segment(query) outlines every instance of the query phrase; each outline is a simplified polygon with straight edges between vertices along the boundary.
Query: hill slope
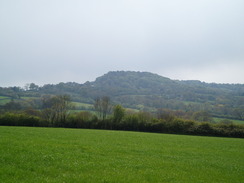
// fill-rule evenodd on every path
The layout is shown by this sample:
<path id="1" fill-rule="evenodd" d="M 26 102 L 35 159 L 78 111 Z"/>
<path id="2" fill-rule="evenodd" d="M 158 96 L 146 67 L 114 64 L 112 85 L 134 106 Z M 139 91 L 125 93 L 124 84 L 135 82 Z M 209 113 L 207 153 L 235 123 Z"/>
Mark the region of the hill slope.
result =
<path id="1" fill-rule="evenodd" d="M 168 108 L 176 110 L 195 111 L 205 110 L 210 112 L 217 116 L 238 116 L 239 119 L 244 118 L 244 84 L 210 84 L 198 81 L 183 81 L 173 80 L 154 74 L 147 72 L 119 71 L 114 71 L 97 78 L 94 82 L 88 82 L 81 84 L 71 82 L 67 83 L 60 83 L 56 85 L 45 85 L 42 87 L 29 88 L 27 91 L 16 87 L 4 88 L 0 88 L 0 95 L 15 98 L 23 99 L 23 97 L 39 97 L 46 94 L 67 94 L 71 96 L 74 101 L 93 104 L 95 98 L 102 96 L 109 96 L 114 103 L 119 103 L 126 107 L 134 108 L 142 110 L 154 110 L 158 108 Z"/>

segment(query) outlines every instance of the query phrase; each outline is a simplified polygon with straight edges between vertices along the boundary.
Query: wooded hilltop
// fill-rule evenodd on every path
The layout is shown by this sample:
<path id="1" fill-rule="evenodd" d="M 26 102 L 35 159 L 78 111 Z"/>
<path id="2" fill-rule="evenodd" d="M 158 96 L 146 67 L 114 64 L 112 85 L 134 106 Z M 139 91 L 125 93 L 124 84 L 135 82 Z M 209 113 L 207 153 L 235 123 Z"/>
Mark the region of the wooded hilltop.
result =
<path id="1" fill-rule="evenodd" d="M 138 123 L 143 120 L 151 123 L 155 119 L 153 123 L 155 126 L 159 119 L 163 119 L 168 122 L 174 119 L 191 120 L 202 122 L 214 123 L 216 118 L 222 119 L 221 123 L 231 124 L 230 120 L 237 120 L 244 121 L 244 84 L 226 84 L 206 83 L 198 81 L 185 81 L 173 80 L 154 74 L 147 72 L 121 71 L 114 71 L 97 78 L 94 82 L 88 82 L 81 84 L 72 82 L 55 84 L 47 84 L 43 86 L 39 86 L 33 83 L 27 84 L 24 88 L 16 87 L 0 87 L 0 109 L 3 122 L 3 116 L 10 113 L 19 114 L 25 111 L 32 111 L 32 115 L 53 122 L 52 127 L 55 121 L 42 116 L 51 115 L 49 109 L 53 108 L 52 104 L 60 100 L 72 104 L 66 106 L 66 112 L 70 112 L 66 119 L 59 119 L 60 122 L 64 121 L 71 120 L 72 114 L 74 118 L 75 113 L 88 112 L 89 120 L 95 120 L 93 115 L 96 115 L 97 120 L 105 121 L 109 119 L 114 118 L 115 106 L 119 106 L 124 110 L 127 117 L 136 114 L 142 115 Z M 105 116 L 99 114 L 98 103 L 103 101 L 107 97 L 110 107 Z M 107 121 L 102 128 L 108 128 Z M 43 126 L 51 126 L 48 123 Z M 6 122 L 1 125 L 7 125 Z M 144 114 L 144 119 L 141 118 Z M 118 121 L 123 121 L 122 118 Z"/>

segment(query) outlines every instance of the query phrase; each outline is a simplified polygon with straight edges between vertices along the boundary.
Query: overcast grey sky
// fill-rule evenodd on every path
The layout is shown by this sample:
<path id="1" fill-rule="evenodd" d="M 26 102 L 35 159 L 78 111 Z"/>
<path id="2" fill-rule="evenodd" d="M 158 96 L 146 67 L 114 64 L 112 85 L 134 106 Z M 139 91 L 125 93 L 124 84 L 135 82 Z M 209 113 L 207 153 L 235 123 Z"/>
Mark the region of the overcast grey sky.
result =
<path id="1" fill-rule="evenodd" d="M 72 81 L 80 83 L 93 80 L 109 71 L 120 70 L 145 71 L 151 72 L 174 79 L 185 80 L 189 79 L 221 83 L 244 83 L 244 0 L 38 0 L 0 0 L 0 86 L 23 86 L 27 83 L 33 82 L 39 85 Z"/>

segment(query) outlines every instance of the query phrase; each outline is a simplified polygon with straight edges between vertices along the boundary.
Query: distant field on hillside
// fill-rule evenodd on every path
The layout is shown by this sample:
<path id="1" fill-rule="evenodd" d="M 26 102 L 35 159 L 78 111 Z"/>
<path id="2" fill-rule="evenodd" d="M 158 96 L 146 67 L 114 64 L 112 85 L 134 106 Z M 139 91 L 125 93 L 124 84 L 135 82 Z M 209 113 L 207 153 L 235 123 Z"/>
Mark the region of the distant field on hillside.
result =
<path id="1" fill-rule="evenodd" d="M 29 100 L 30 99 L 38 99 L 40 97 L 21 97 L 21 99 Z"/>
<path id="2" fill-rule="evenodd" d="M 78 102 L 73 102 L 71 103 L 75 106 L 73 107 L 83 108 L 87 108 L 88 109 L 93 108 L 93 104 L 90 104 Z"/>
<path id="3" fill-rule="evenodd" d="M 8 97 L 2 96 L 0 96 L 0 105 L 4 105 L 9 102 L 12 100 Z"/>
<path id="4" fill-rule="evenodd" d="M 6 99 L 10 97 L 2 96 L 0 96 L 0 101 L 2 99 Z"/>
<path id="5" fill-rule="evenodd" d="M 244 124 L 244 121 L 242 120 L 237 120 L 222 118 L 213 118 L 216 123 L 217 121 L 217 123 L 224 120 L 229 120 L 233 122 L 235 124 Z"/>
<path id="6" fill-rule="evenodd" d="M 140 183 L 145 182 L 184 182 L 191 183 L 202 182 L 241 183 L 244 179 L 244 146 L 243 139 L 204 137 L 144 133 L 111 131 L 75 129 L 51 128 L 6 127 L 0 126 L 0 182 L 19 182 L 104 182 L 136 182 Z"/>

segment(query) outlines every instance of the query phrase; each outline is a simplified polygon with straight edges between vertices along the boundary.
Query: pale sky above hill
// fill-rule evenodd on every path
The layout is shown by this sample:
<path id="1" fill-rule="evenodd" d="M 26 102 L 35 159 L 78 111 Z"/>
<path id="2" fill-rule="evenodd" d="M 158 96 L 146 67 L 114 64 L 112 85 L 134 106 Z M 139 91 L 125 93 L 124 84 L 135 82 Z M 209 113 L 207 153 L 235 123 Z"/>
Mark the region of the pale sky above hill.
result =
<path id="1" fill-rule="evenodd" d="M 0 86 L 23 86 L 27 83 L 33 82 L 39 85 L 71 81 L 82 83 L 93 80 L 109 71 L 124 70 L 152 72 L 172 79 L 187 80 L 199 80 L 207 82 L 226 83 L 244 83 L 244 0 L 102 0 L 43 0 L 39 1 L 27 0 L 0 0 Z"/>

